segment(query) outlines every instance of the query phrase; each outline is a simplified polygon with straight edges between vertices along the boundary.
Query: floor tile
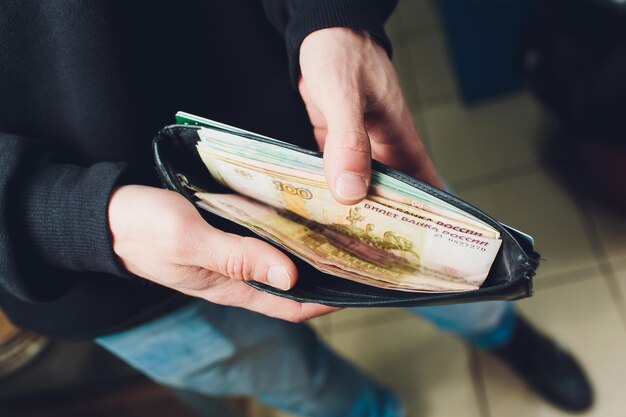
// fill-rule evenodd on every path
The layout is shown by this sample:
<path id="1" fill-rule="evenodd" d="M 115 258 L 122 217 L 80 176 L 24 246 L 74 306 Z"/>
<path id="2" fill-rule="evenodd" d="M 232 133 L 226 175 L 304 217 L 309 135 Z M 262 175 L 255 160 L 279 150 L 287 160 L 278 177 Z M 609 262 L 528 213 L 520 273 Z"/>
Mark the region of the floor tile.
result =
<path id="1" fill-rule="evenodd" d="M 523 166 L 538 160 L 537 144 L 550 128 L 552 120 L 528 93 L 520 93 L 515 95 L 472 107 L 467 107 L 456 101 L 447 104 L 424 109 L 422 113 L 433 150 L 433 157 L 440 171 L 452 184 L 498 173 L 504 169 Z"/>
<path id="2" fill-rule="evenodd" d="M 622 259 L 624 260 L 618 260 L 611 262 L 612 267 L 616 273 L 623 274 L 621 275 L 626 274 L 626 259 Z"/>
<path id="3" fill-rule="evenodd" d="M 626 328 L 626 262 L 621 263 L 623 264 L 618 264 L 616 267 L 615 275 L 619 289 L 619 293 L 617 296 L 618 300 L 618 304 L 621 309 L 622 316 L 625 328 Z"/>
<path id="4" fill-rule="evenodd" d="M 347 308 L 329 315 L 331 334 L 334 335 L 374 326 L 382 326 L 407 320 L 414 320 L 414 316 L 402 309 L 396 308 Z"/>
<path id="5" fill-rule="evenodd" d="M 307 322 L 310 325 L 316 330 L 323 333 L 329 331 L 330 331 L 331 320 L 330 315 L 326 315 L 324 316 L 318 317 Z"/>
<path id="6" fill-rule="evenodd" d="M 447 417 L 452 416 L 477 417 L 479 413 L 470 373 L 468 352 L 464 344 L 453 337 L 435 330 L 427 323 L 417 319 L 405 320 L 333 335 L 332 344 L 339 352 L 357 364 L 374 378 L 392 388 L 406 403 L 411 416 Z"/>
<path id="7" fill-rule="evenodd" d="M 573 270 L 547 275 L 543 273 L 543 265 L 539 271 L 540 273 L 535 277 L 533 286 L 535 294 L 542 292 L 543 290 L 552 288 L 563 285 L 569 284 L 575 282 L 597 279 L 603 279 L 601 275 L 603 271 L 599 264 L 595 264 L 578 270 Z"/>
<path id="8" fill-rule="evenodd" d="M 398 7 L 396 7 L 386 22 L 384 28 L 387 35 L 391 41 L 394 46 L 402 41 L 402 34 L 404 31 L 401 13 Z"/>
<path id="9" fill-rule="evenodd" d="M 272 409 L 255 401 L 253 401 L 249 404 L 245 417 L 297 417 L 290 413 L 280 411 Z"/>
<path id="10" fill-rule="evenodd" d="M 437 8 L 435 4 L 435 0 L 400 0 L 387 26 L 389 36 L 398 43 L 400 43 L 441 33 L 441 24 Z"/>
<path id="11" fill-rule="evenodd" d="M 615 259 L 610 263 L 612 264 L 614 268 L 619 269 L 619 270 L 626 269 L 626 259 Z"/>
<path id="12" fill-rule="evenodd" d="M 624 388 L 626 384 L 626 335 L 617 310 L 603 279 L 589 280 L 547 290 L 530 299 L 518 303 L 519 308 L 541 329 L 555 338 L 579 359 L 588 373 L 595 389 L 596 403 L 593 409 L 582 415 L 586 416 L 619 417 L 624 416 Z M 491 416 L 521 417 L 534 416 L 548 417 L 570 415 L 559 411 L 543 401 L 529 390 L 505 367 L 486 355 L 479 355 Z"/>
<path id="13" fill-rule="evenodd" d="M 598 204 L 593 204 L 590 208 L 590 215 L 599 237 L 608 260 L 615 261 L 626 260 L 626 213 L 620 212 L 616 210 L 607 208 Z"/>
<path id="14" fill-rule="evenodd" d="M 262 406 L 257 406 L 257 409 L 249 416 L 245 416 L 248 417 L 298 417 L 295 415 L 290 413 L 278 411 L 276 410 L 270 410 Z"/>
<path id="15" fill-rule="evenodd" d="M 341 354 L 359 366 L 378 381 L 387 385 L 400 395 L 407 404 L 411 416 L 425 415 L 432 417 L 455 415 L 478 417 L 478 408 L 474 396 L 468 362 L 469 356 L 464 344 L 452 337 L 435 330 L 432 326 L 401 309 L 389 308 L 379 308 L 361 309 L 351 308 L 329 315 L 333 320 L 331 334 L 321 334 L 322 338 Z M 252 417 L 292 417 L 291 414 L 268 410 L 256 403 Z"/>
<path id="16" fill-rule="evenodd" d="M 402 14 L 404 27 L 406 32 L 410 38 L 414 39 L 441 33 L 443 29 L 439 11 L 436 4 L 436 0 L 422 0 L 418 1 L 410 0 L 404 0 L 400 2 L 403 7 L 411 8 L 411 12 Z"/>
<path id="17" fill-rule="evenodd" d="M 581 216 L 573 201 L 550 176 L 539 168 L 522 176 L 467 190 L 456 190 L 462 198 L 502 222 L 527 233 L 534 237 L 536 250 L 541 254 L 543 259 L 538 271 L 537 280 L 556 274 L 564 274 L 570 271 L 576 271 L 597 265 L 592 246 L 588 240 Z"/>
<path id="18" fill-rule="evenodd" d="M 394 48 L 393 62 L 396 69 L 402 90 L 406 101 L 410 107 L 419 106 L 420 99 L 414 67 L 412 63 L 410 45 L 402 44 L 395 47 Z"/>
<path id="19" fill-rule="evenodd" d="M 393 46 L 393 58 L 407 102 L 412 106 L 419 105 L 422 97 L 426 100 L 435 100 L 448 99 L 455 96 L 456 88 L 454 84 L 454 78 L 449 70 L 449 61 L 447 55 L 447 48 L 441 32 L 438 13 L 433 0 L 415 1 L 399 1 L 398 6 L 387 23 L 386 29 Z M 419 63 L 419 67 L 415 67 L 415 63 Z"/>
<path id="20" fill-rule="evenodd" d="M 432 157 L 433 153 L 433 147 L 430 140 L 429 132 L 426 126 L 426 122 L 424 118 L 423 113 L 419 108 L 419 104 L 413 104 L 409 103 L 409 104 L 414 122 L 421 139 L 424 144 L 429 155 Z"/>
<path id="21" fill-rule="evenodd" d="M 445 40 L 442 34 L 435 34 L 435 35 L 413 40 L 407 43 L 410 53 L 411 61 L 415 72 L 415 76 L 421 105 L 425 107 L 434 103 L 440 103 L 455 100 L 457 96 L 457 87 L 455 78 L 452 70 Z"/>
<path id="22" fill-rule="evenodd" d="M 306 322 L 316 330 L 321 337 L 328 341 L 330 341 L 334 335 L 374 326 L 379 326 L 401 321 L 414 319 L 416 317 L 402 309 L 396 308 L 346 308 L 333 313 Z"/>

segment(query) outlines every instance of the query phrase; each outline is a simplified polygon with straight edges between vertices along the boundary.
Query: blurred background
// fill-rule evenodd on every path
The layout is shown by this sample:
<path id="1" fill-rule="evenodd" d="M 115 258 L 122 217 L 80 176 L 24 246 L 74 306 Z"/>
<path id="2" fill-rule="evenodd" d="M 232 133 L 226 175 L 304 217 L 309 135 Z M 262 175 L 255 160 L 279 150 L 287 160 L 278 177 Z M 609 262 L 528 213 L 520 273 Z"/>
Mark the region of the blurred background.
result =
<path id="1" fill-rule="evenodd" d="M 458 195 L 503 222 L 533 235 L 544 260 L 535 279 L 535 296 L 517 303 L 520 310 L 581 360 L 595 388 L 596 404 L 585 416 L 625 417 L 623 392 L 626 381 L 626 113 L 626 1 L 614 0 L 402 0 L 386 27 L 394 45 L 394 60 L 417 127 L 436 165 Z M 556 416 L 565 415 L 536 397 L 507 368 L 411 315 L 396 309 L 349 309 L 311 322 L 325 340 L 377 379 L 395 389 L 407 403 L 412 416 L 460 416 L 475 417 Z M 14 417 L 33 416 L 195 416 L 178 399 L 189 394 L 171 392 L 152 383 L 93 344 L 50 341 L 14 328 L 0 315 L 0 415 Z M 225 401 L 207 401 L 207 416 L 286 417 L 243 397 Z"/>

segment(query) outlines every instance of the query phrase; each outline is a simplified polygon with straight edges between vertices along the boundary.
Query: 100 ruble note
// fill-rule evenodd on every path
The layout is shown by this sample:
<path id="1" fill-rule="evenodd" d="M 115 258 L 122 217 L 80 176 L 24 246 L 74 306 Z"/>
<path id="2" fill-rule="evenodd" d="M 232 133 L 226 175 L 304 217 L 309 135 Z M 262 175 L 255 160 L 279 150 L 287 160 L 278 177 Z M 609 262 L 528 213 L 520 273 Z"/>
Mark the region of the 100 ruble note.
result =
<path id="1" fill-rule="evenodd" d="M 199 193 L 195 195 L 202 200 L 201 206 L 207 210 L 245 226 L 262 236 L 269 238 L 283 248 L 305 260 L 322 271 L 341 277 L 383 288 L 430 292 L 453 292 L 477 289 L 478 286 L 435 276 L 424 272 L 420 267 L 406 263 L 403 259 L 379 249 L 364 244 L 356 238 L 339 233 L 333 229 L 296 216 L 240 195 L 226 194 Z"/>
<path id="2" fill-rule="evenodd" d="M 235 191 L 271 206 L 293 213 L 297 216 L 326 226 L 338 233 L 355 238 L 364 245 L 384 251 L 423 273 L 453 282 L 464 282 L 474 286 L 482 284 L 498 251 L 501 241 L 480 236 L 464 234 L 455 234 L 412 215 L 368 199 L 354 206 L 344 206 L 335 201 L 325 183 L 317 178 L 305 178 L 287 174 L 284 169 L 271 170 L 266 167 L 260 168 L 250 161 L 246 163 L 226 158 L 217 151 L 200 148 L 200 155 L 214 177 Z"/>

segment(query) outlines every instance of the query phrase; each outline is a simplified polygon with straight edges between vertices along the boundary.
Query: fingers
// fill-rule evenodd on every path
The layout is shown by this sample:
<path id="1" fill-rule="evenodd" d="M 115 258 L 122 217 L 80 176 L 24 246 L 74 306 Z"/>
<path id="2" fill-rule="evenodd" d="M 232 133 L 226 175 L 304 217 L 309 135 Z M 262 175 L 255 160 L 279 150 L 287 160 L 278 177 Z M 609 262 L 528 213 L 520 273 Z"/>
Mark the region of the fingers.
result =
<path id="1" fill-rule="evenodd" d="M 437 186 L 441 186 L 441 181 L 414 128 L 412 118 L 406 106 L 396 72 L 385 51 L 376 41 L 364 33 L 340 28 L 331 28 L 314 32 L 304 39 L 300 52 L 300 67 L 302 72 L 299 87 L 313 126 L 316 139 L 324 152 L 324 169 L 329 188 L 336 200 L 345 204 L 356 204 L 366 196 L 370 181 L 372 156 L 378 160 Z"/>
<path id="2" fill-rule="evenodd" d="M 306 37 L 302 44 L 300 54 L 300 64 L 302 75 L 299 85 L 301 93 L 314 128 L 317 141 L 323 147 L 325 176 L 330 190 L 336 200 L 344 204 L 355 204 L 362 200 L 367 194 L 370 182 L 371 160 L 370 144 L 364 124 L 366 85 L 362 81 L 363 69 L 369 66 L 362 61 L 369 51 L 376 48 L 375 42 L 370 40 L 365 34 L 345 28 L 332 28 L 316 31 Z"/>
<path id="3" fill-rule="evenodd" d="M 364 124 L 364 101 L 360 93 L 354 94 L 353 89 L 344 89 L 338 88 L 331 92 L 319 94 L 318 103 L 314 104 L 302 78 L 299 83 L 300 92 L 306 105 L 307 111 L 314 128 L 314 134 L 320 148 L 324 153 L 324 170 L 329 188 L 335 199 L 344 204 L 356 204 L 366 196 L 370 180 L 371 153 L 369 140 Z"/>
<path id="4" fill-rule="evenodd" d="M 412 116 L 405 105 L 403 110 L 397 114 L 389 114 L 378 123 L 371 126 L 369 132 L 372 145 L 372 153 L 379 161 L 439 188 L 443 188 L 443 183 L 418 134 L 414 124 Z"/>
<path id="5" fill-rule="evenodd" d="M 303 303 L 283 298 L 270 294 L 257 291 L 252 288 L 251 289 L 255 291 L 258 299 L 251 303 L 249 308 L 266 315 L 293 322 L 302 322 L 340 310 L 339 308 L 327 306 L 319 304 L 309 303 Z"/>
<path id="6" fill-rule="evenodd" d="M 115 190 L 109 205 L 109 220 L 114 249 L 129 272 L 188 295 L 204 299 L 214 303 L 241 307 L 290 321 L 301 321 L 332 312 L 335 308 L 314 304 L 301 303 L 258 291 L 246 284 L 243 280 L 255 280 L 285 291 L 293 286 L 297 279 L 296 267 L 287 255 L 270 245 L 257 239 L 239 236 L 223 232 L 208 225 L 190 202 L 177 193 L 151 187 L 127 185 Z"/>
<path id="7" fill-rule="evenodd" d="M 326 137 L 328 130 L 326 124 L 326 119 L 320 109 L 312 101 L 302 78 L 300 78 L 298 86 L 306 108 L 310 120 L 314 130 L 314 136 L 317 142 L 319 150 L 323 152 Z"/>
<path id="8" fill-rule="evenodd" d="M 258 239 L 226 233 L 212 227 L 208 226 L 198 243 L 194 261 L 200 266 L 228 277 L 234 280 L 254 280 L 271 286 L 281 290 L 287 290 L 293 287 L 297 280 L 297 269 L 288 256 L 276 248 Z"/>
<path id="9" fill-rule="evenodd" d="M 340 308 L 311 303 L 303 303 L 259 291 L 249 286 L 241 281 L 229 280 L 224 285 L 214 288 L 208 293 L 193 294 L 216 303 L 241 307 L 273 317 L 293 322 L 300 322 L 337 311 Z"/>
<path id="10" fill-rule="evenodd" d="M 365 198 L 368 192 L 371 175 L 371 152 L 370 141 L 364 123 L 363 107 L 360 103 L 352 104 L 347 100 L 339 99 L 333 110 L 327 112 L 328 131 L 324 142 L 324 171 L 331 192 L 337 201 L 343 204 L 356 204 Z"/>
<path id="11" fill-rule="evenodd" d="M 294 322 L 300 322 L 336 311 L 338 308 L 310 303 L 302 303 L 259 291 L 247 285 L 244 280 L 253 280 L 270 285 L 281 290 L 289 290 L 297 281 L 297 270 L 294 264 L 284 253 L 264 242 L 254 238 L 242 237 L 212 228 L 203 242 L 202 249 L 198 254 L 204 268 L 224 276 L 223 279 L 215 279 L 215 274 L 211 275 L 213 284 L 209 287 L 201 286 L 199 290 L 193 291 L 189 294 L 220 304 L 241 307 L 273 317 Z"/>

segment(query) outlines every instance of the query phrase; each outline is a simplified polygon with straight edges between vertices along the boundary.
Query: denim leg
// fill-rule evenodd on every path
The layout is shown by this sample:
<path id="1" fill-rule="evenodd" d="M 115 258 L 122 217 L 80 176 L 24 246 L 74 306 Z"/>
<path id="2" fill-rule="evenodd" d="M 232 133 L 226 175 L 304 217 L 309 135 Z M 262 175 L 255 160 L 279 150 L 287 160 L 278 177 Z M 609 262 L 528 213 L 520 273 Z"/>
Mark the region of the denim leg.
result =
<path id="1" fill-rule="evenodd" d="M 205 302 L 197 302 L 151 322 L 126 331 L 98 338 L 98 343 L 153 379 L 168 386 L 213 396 L 244 395 L 254 396 L 267 405 L 303 416 L 320 417 L 400 417 L 404 415 L 398 400 L 391 392 L 379 386 L 354 367 L 338 356 L 319 340 L 308 325 L 291 323 L 271 318 L 242 309 L 215 305 Z"/>
<path id="2" fill-rule="evenodd" d="M 512 302 L 506 301 L 489 301 L 483 302 L 451 305 L 447 306 L 419 307 L 408 308 L 411 312 L 422 317 L 436 325 L 440 329 L 457 335 L 465 339 L 475 347 L 486 349 L 495 347 L 506 343 L 511 336 L 515 321 L 515 310 Z"/>

